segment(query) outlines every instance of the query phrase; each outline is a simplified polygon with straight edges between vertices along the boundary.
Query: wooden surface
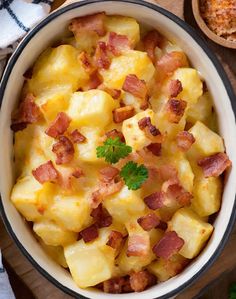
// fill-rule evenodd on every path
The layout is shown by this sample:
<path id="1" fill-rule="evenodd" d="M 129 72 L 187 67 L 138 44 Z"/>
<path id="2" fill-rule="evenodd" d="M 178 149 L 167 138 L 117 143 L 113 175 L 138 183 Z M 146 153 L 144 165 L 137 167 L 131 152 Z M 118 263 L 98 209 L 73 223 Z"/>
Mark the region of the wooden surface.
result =
<path id="1" fill-rule="evenodd" d="M 21 253 L 9 236 L 0 219 L 0 246 L 3 252 L 3 256 L 6 262 L 5 265 L 9 272 L 11 281 L 16 295 L 16 299 L 31 299 L 35 298 L 40 299 L 70 299 L 71 297 L 65 294 L 54 286 L 38 273 Z M 195 299 L 199 298 L 204 299 L 228 299 L 228 288 L 231 282 L 236 282 L 236 228 L 235 228 L 223 252 L 214 264 L 199 280 L 177 297 L 177 299 Z M 208 41 L 209 46 L 217 55 L 221 61 L 232 83 L 235 93 L 236 91 L 236 50 L 225 49 L 220 46 Z M 197 28 L 196 24 L 193 17 L 191 7 L 191 0 L 186 0 L 184 9 L 185 20 L 194 27 Z M 182 0 L 177 0 L 173 1 L 167 0 L 157 0 L 168 5 L 172 5 L 174 1 L 178 4 L 177 10 L 174 11 L 179 14 L 179 8 L 183 2 Z M 55 0 L 54 7 L 55 8 L 62 4 L 64 0 Z"/>

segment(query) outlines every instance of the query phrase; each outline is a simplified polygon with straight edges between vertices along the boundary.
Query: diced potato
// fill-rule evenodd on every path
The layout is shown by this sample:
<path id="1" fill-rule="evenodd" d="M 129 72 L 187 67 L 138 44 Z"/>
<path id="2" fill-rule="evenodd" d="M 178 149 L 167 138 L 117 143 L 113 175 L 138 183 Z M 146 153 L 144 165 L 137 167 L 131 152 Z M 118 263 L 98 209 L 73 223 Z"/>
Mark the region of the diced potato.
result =
<path id="1" fill-rule="evenodd" d="M 183 52 L 181 48 L 176 44 L 174 44 L 168 41 L 166 41 L 166 42 L 163 48 L 162 48 L 165 54 L 166 53 L 170 53 L 174 51 L 181 52 Z"/>
<path id="2" fill-rule="evenodd" d="M 102 69 L 100 72 L 104 80 L 105 85 L 110 88 L 121 89 L 123 85 L 125 79 L 127 75 L 131 74 L 135 74 L 140 79 L 144 80 L 148 83 L 152 78 L 154 74 L 155 69 L 151 61 L 148 56 L 145 52 L 129 50 L 123 55 L 113 58 L 110 66 L 108 70 Z"/>
<path id="3" fill-rule="evenodd" d="M 200 156 L 198 155 L 207 156 L 212 155 L 216 153 L 223 152 L 225 151 L 223 140 L 219 135 L 212 131 L 200 121 L 195 122 L 197 123 L 188 131 L 193 135 L 195 139 L 194 143 L 189 151 L 190 155 L 191 155 Z"/>
<path id="4" fill-rule="evenodd" d="M 129 105 L 134 107 L 136 113 L 143 111 L 140 107 L 142 103 L 142 101 L 141 100 L 130 93 L 126 92 L 123 92 L 122 101 L 126 106 L 130 106 Z"/>
<path id="5" fill-rule="evenodd" d="M 48 90 L 56 85 L 66 85 L 72 88 L 73 91 L 75 91 L 84 85 L 89 79 L 89 75 L 87 74 L 78 58 L 78 50 L 73 47 L 69 45 L 62 45 L 55 48 L 49 48 L 41 54 L 36 63 L 33 70 L 33 74 L 32 78 L 28 82 L 29 90 L 37 96 Z"/>
<path id="6" fill-rule="evenodd" d="M 72 45 L 80 52 L 85 51 L 90 54 L 93 54 L 95 48 L 99 39 L 99 37 L 95 32 L 94 34 L 91 32 L 81 32 L 74 38 L 70 38 L 72 39 L 68 42 Z"/>
<path id="7" fill-rule="evenodd" d="M 46 253 L 57 263 L 63 267 L 65 268 L 69 268 L 68 267 L 64 254 L 64 251 L 63 247 L 59 246 L 55 246 L 47 245 L 41 240 L 40 239 L 40 244 L 43 248 Z"/>
<path id="8" fill-rule="evenodd" d="M 104 205 L 115 220 L 122 223 L 129 221 L 132 216 L 139 215 L 145 210 L 145 205 L 142 199 L 140 194 L 140 190 L 132 191 L 134 190 L 128 190 L 128 186 L 124 186 L 120 192 L 115 194 L 108 197 L 104 200 Z"/>
<path id="9" fill-rule="evenodd" d="M 185 243 L 179 252 L 183 257 L 191 259 L 198 255 L 201 250 L 210 236 L 213 230 L 213 226 L 210 224 L 205 222 L 196 214 L 189 208 L 180 208 L 174 215 L 168 225 L 169 230 L 177 231 L 175 232 L 183 239 Z"/>
<path id="10" fill-rule="evenodd" d="M 222 182 L 220 178 L 218 177 L 212 177 L 206 178 L 202 176 L 196 179 L 194 183 L 194 197 L 192 201 L 192 206 L 195 211 L 202 217 L 211 215 L 212 214 L 217 212 L 220 208 L 221 199 L 222 193 Z"/>
<path id="11" fill-rule="evenodd" d="M 197 103 L 198 98 L 202 95 L 203 91 L 202 86 L 202 82 L 198 73 L 196 69 L 188 68 L 178 68 L 175 72 L 172 79 L 176 79 L 180 80 L 182 84 L 183 90 L 177 97 L 188 102 L 189 103 Z"/>
<path id="12" fill-rule="evenodd" d="M 93 242 L 85 243 L 81 240 L 71 245 L 65 247 L 64 249 L 66 260 L 73 278 L 77 285 L 82 288 L 93 286 L 106 280 L 111 278 L 113 272 L 115 255 L 115 250 L 109 246 L 105 245 L 108 239 L 109 230 L 101 229 L 99 232 L 99 238 Z"/>
<path id="13" fill-rule="evenodd" d="M 64 246 L 75 242 L 77 238 L 77 234 L 73 232 L 66 230 L 65 230 L 53 222 L 52 221 L 42 220 L 42 221 L 34 223 L 33 228 L 34 232 L 42 239 L 45 244 L 53 246 Z"/>
<path id="14" fill-rule="evenodd" d="M 126 144 L 132 147 L 134 151 L 135 151 L 139 150 L 148 145 L 152 142 L 151 141 L 146 135 L 144 131 L 140 129 L 138 124 L 139 120 L 145 117 L 150 117 L 151 119 L 152 124 L 155 124 L 153 123 L 154 117 L 154 112 L 150 109 L 148 109 L 144 111 L 139 113 L 132 117 L 124 121 L 122 127 L 122 131 L 124 135 L 126 142 Z"/>
<path id="15" fill-rule="evenodd" d="M 68 116 L 72 118 L 72 122 L 71 126 L 90 126 L 95 127 L 97 126 L 101 128 L 105 126 L 112 121 L 112 111 L 118 107 L 119 103 L 112 98 L 109 94 L 101 90 L 90 90 L 86 92 L 75 92 L 71 98 L 69 107 L 67 111 Z"/>

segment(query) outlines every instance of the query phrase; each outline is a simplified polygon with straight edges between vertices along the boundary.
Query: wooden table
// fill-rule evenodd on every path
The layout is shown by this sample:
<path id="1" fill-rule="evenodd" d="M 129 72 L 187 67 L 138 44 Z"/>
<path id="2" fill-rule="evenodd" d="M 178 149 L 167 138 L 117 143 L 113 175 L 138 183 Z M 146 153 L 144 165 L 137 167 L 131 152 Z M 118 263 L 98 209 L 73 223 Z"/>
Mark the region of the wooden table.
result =
<path id="1" fill-rule="evenodd" d="M 0 246 L 2 249 L 6 266 L 10 274 L 10 277 L 17 299 L 31 299 L 35 298 L 40 299 L 67 299 L 72 298 L 65 294 L 54 286 L 38 273 L 21 253 L 9 236 L 0 219 Z M 177 297 L 177 299 L 188 299 L 195 298 L 208 299 L 224 299 L 228 298 L 227 294 L 229 284 L 234 281 L 236 282 L 236 226 L 224 250 L 218 259 L 214 264 L 199 280 Z M 236 94 L 236 50 L 225 49 L 208 40 L 209 47 L 215 52 L 221 61 L 233 85 Z M 186 0 L 184 7 L 184 13 L 186 22 L 198 29 L 193 17 L 191 7 L 191 0 Z M 55 8 L 62 4 L 65 0 L 55 0 L 53 8 Z M 167 0 L 159 0 L 171 7 L 173 1 Z M 181 7 L 182 0 L 175 0 L 178 4 L 176 11 L 180 13 L 179 7 Z"/>

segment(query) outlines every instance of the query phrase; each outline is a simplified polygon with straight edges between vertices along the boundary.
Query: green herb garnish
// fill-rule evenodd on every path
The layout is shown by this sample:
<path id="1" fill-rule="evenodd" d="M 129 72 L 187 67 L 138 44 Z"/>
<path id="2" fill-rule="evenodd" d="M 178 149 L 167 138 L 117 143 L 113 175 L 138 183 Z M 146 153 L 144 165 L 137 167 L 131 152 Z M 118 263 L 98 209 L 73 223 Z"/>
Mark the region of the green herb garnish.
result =
<path id="1" fill-rule="evenodd" d="M 229 299 L 236 299 L 236 283 L 233 283 L 230 288 Z"/>
<path id="2" fill-rule="evenodd" d="M 132 161 L 129 161 L 121 170 L 120 175 L 124 180 L 126 185 L 127 185 L 129 190 L 138 190 L 148 177 L 148 171 L 146 167 L 143 164 L 138 166 L 138 164 Z"/>

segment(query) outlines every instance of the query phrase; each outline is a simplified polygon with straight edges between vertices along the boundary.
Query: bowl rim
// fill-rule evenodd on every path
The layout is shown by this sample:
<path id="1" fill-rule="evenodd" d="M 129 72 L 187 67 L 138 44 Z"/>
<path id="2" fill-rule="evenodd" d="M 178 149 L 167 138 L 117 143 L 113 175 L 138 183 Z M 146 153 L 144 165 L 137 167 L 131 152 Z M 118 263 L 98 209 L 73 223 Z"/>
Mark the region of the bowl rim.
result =
<path id="1" fill-rule="evenodd" d="M 208 47 L 208 46 L 201 36 L 197 32 L 197 31 L 174 14 L 159 6 L 142 0 L 116 0 L 117 2 L 128 3 L 141 6 L 144 6 L 153 10 L 163 15 L 173 21 L 190 35 L 200 46 L 211 61 L 216 69 L 220 77 L 225 88 L 231 103 L 232 110 L 236 115 L 236 106 L 235 95 L 231 84 L 222 66 L 215 55 Z M 21 42 L 11 57 L 3 74 L 0 84 L 0 109 L 4 97 L 4 93 L 12 70 L 22 52 L 25 48 L 30 40 L 43 28 L 49 23 L 59 16 L 73 9 L 91 4 L 102 2 L 112 2 L 112 0 L 82 0 L 84 1 L 75 2 L 64 6 L 56 10 L 50 14 L 31 30 Z M 200 268 L 198 272 L 188 280 L 171 291 L 161 296 L 152 299 L 167 299 L 177 295 L 179 293 L 191 285 L 216 261 L 226 244 L 236 221 L 236 197 L 235 195 L 233 209 L 227 227 L 220 243 L 211 257 L 202 268 Z M 65 293 L 79 299 L 90 299 L 82 295 L 63 285 L 54 277 L 49 274 L 46 270 L 42 268 L 34 258 L 23 246 L 13 230 L 4 209 L 2 198 L 0 196 L 0 214 L 7 230 L 19 249 L 24 255 L 38 271 L 41 274 L 48 280 Z"/>

